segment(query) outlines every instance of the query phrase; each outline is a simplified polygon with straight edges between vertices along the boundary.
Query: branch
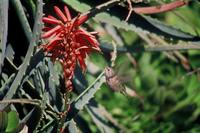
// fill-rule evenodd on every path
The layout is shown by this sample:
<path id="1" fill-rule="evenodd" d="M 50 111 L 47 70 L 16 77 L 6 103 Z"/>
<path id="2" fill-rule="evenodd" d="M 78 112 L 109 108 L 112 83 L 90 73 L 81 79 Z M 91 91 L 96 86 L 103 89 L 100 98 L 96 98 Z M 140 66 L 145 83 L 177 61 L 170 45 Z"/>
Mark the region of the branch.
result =
<path id="1" fill-rule="evenodd" d="M 80 25 L 87 21 L 89 18 L 93 17 L 99 13 L 104 11 L 115 5 L 116 5 L 122 2 L 125 2 L 125 0 L 113 0 L 109 1 L 98 6 L 95 6 L 97 7 L 91 9 L 84 13 L 80 14 L 81 15 L 74 18 L 75 22 L 77 18 L 78 20 L 78 25 Z"/>
<path id="2" fill-rule="evenodd" d="M 84 16 L 87 15 L 90 19 L 90 17 L 94 17 L 95 15 L 108 9 L 112 7 L 113 7 L 113 6 L 126 1 L 127 0 L 113 0 L 109 1 L 100 5 L 97 6 L 91 9 L 85 13 L 84 13 L 80 16 Z"/>
<path id="3" fill-rule="evenodd" d="M 133 8 L 133 11 L 139 14 L 154 14 L 158 13 L 165 12 L 172 10 L 185 5 L 188 3 L 186 0 L 177 0 L 179 1 L 175 1 L 168 4 L 158 5 L 159 6 L 145 7 L 137 7 Z"/>
<path id="4" fill-rule="evenodd" d="M 40 100 L 36 99 L 30 99 L 32 100 L 28 99 L 6 99 L 8 100 L 4 100 L 0 101 L 0 104 L 10 103 L 8 104 L 14 103 L 27 104 L 36 105 L 34 106 L 39 106 L 40 104 Z"/>

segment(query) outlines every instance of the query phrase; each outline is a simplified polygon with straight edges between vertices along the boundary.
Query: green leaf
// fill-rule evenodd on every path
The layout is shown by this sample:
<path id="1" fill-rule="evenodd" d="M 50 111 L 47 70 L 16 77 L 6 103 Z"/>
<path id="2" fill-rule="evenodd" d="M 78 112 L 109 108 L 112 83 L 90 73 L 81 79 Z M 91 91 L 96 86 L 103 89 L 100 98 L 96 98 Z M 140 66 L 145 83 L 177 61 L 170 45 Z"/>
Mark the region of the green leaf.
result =
<path id="1" fill-rule="evenodd" d="M 72 121 L 69 121 L 68 126 L 69 133 L 77 133 L 78 131 L 77 125 L 75 121 L 74 120 L 70 120 Z"/>
<path id="2" fill-rule="evenodd" d="M 22 5 L 20 1 L 18 0 L 11 0 L 12 3 L 15 8 L 17 14 L 22 25 L 22 27 L 28 40 L 31 41 L 32 36 L 32 32 L 30 26 L 28 22 L 28 20 L 25 13 Z"/>
<path id="3" fill-rule="evenodd" d="M 152 18 L 148 16 L 141 16 L 146 22 L 147 20 L 148 25 L 152 25 L 151 28 L 155 28 L 151 31 L 155 31 L 153 32 L 159 35 L 163 35 L 163 36 L 175 39 L 188 41 L 192 41 L 197 42 L 194 44 L 198 44 L 200 40 L 200 38 L 196 36 L 194 36 L 188 33 L 182 31 L 178 29 L 163 23 L 160 21 Z"/>
<path id="4" fill-rule="evenodd" d="M 34 57 L 33 54 L 35 49 L 36 43 L 38 40 L 39 36 L 38 36 L 41 32 L 41 27 L 40 29 L 41 24 L 42 12 L 43 4 L 41 0 L 38 0 L 38 4 L 37 5 L 38 9 L 37 10 L 36 17 L 33 30 L 33 35 L 30 31 L 29 33 L 31 33 L 31 39 L 28 50 L 23 63 L 20 67 L 19 71 L 18 71 L 14 80 L 11 86 L 10 87 L 9 91 L 7 93 L 4 97 L 4 99 L 11 99 L 17 90 L 19 86 L 21 86 L 25 80 L 23 79 L 28 78 L 29 75 L 28 75 L 31 71 L 31 70 L 36 68 L 34 67 L 32 67 L 38 63 L 38 59 Z M 18 4 L 18 8 L 22 7 L 21 2 L 18 0 L 11 0 L 15 3 L 13 4 Z M 0 109 L 4 109 L 8 104 L 2 104 L 1 106 L 0 104 Z M 23 17 L 19 19 L 23 19 L 21 21 L 27 22 L 25 18 Z M 41 49 L 37 54 L 37 56 L 39 52 L 40 54 L 41 55 L 42 50 L 41 52 Z M 42 56 L 38 56 L 40 57 L 39 59 L 43 59 L 43 56 Z M 23 9 L 22 10 L 23 12 Z"/>
<path id="5" fill-rule="evenodd" d="M 70 110 L 67 117 L 67 120 L 72 120 L 70 119 L 74 118 L 75 114 L 76 116 L 78 112 L 83 109 L 84 106 L 88 104 L 91 99 L 93 98 L 95 93 L 99 90 L 101 86 L 105 81 L 104 70 L 96 79 L 92 84 L 81 93 L 71 105 Z"/>
<path id="6" fill-rule="evenodd" d="M 4 61 L 6 48 L 7 39 L 8 31 L 8 13 L 9 1 L 7 0 L 1 0 L 0 3 L 0 26 L 1 24 L 0 29 L 0 74 L 1 72 L 2 66 Z"/>
<path id="7" fill-rule="evenodd" d="M 175 39 L 195 42 L 195 44 L 199 43 L 200 39 L 200 37 L 194 36 L 170 26 L 165 24 L 160 21 L 147 16 L 142 16 L 138 14 L 136 14 L 132 15 L 128 22 L 122 21 L 117 17 L 115 16 L 111 16 L 110 14 L 103 12 L 105 13 L 99 13 L 93 18 L 96 20 L 104 23 L 108 23 L 113 25 L 117 27 L 117 28 L 121 28 L 126 30 L 130 30 L 136 32 L 136 33 L 145 32 L 149 32 L 164 36 L 165 37 Z M 78 11 L 83 13 L 84 12 L 91 9 L 91 7 L 84 3 L 79 2 L 76 0 L 71 1 L 65 0 L 62 1 L 66 3 L 74 9 Z"/>
<path id="8" fill-rule="evenodd" d="M 81 110 L 83 109 L 84 105 L 86 105 L 89 101 L 90 99 L 94 97 L 95 92 L 100 89 L 100 86 L 103 85 L 101 84 L 105 82 L 105 79 L 104 72 L 102 72 L 90 86 L 83 92 L 79 95 L 75 101 L 75 105 L 74 103 L 76 109 Z"/>
<path id="9" fill-rule="evenodd" d="M 109 125 L 109 121 L 105 116 L 105 114 L 111 116 L 111 114 L 109 114 L 94 98 L 92 99 L 91 99 L 86 107 L 87 111 L 91 117 L 94 123 L 96 124 L 100 131 L 111 132 L 113 131 L 111 126 Z M 82 73 L 81 74 L 80 69 L 77 69 L 75 72 L 75 78 L 74 82 L 76 86 L 75 88 L 77 92 L 78 91 L 79 95 L 82 91 L 84 91 L 85 86 L 87 86 L 86 80 Z M 101 89 L 103 89 L 102 86 Z"/>
<path id="10" fill-rule="evenodd" d="M 5 133 L 12 133 L 16 132 L 17 128 L 19 124 L 19 117 L 17 112 L 15 111 L 10 111 L 8 114 L 8 124 L 5 131 L 7 132 Z"/>
<path id="11" fill-rule="evenodd" d="M 173 25 L 173 26 L 178 28 L 182 30 L 190 33 L 196 35 L 194 34 L 200 33 L 200 24 L 197 18 L 199 18 L 200 16 L 198 12 L 199 11 L 191 10 L 192 9 L 188 6 L 184 6 L 186 7 L 180 9 L 180 11 L 178 8 L 177 12 L 171 13 L 166 13 L 166 17 L 165 17 L 168 24 Z"/>
<path id="12" fill-rule="evenodd" d="M 109 126 L 108 121 L 105 117 L 104 114 L 105 116 L 105 112 L 103 111 L 106 111 L 102 109 L 104 108 L 97 105 L 98 106 L 94 106 L 90 105 L 91 106 L 86 106 L 86 108 L 89 114 L 93 120 L 94 122 L 97 126 L 101 132 L 105 132 L 110 133 L 108 132 L 113 132 L 113 130 L 111 126 Z M 109 114 L 110 116 L 112 115 L 110 114 Z M 108 113 L 107 111 L 106 113 Z"/>
<path id="13" fill-rule="evenodd" d="M 8 122 L 8 116 L 7 112 L 3 111 L 0 111 L 0 132 L 6 131 L 4 130 L 6 129 Z"/>
<path id="14" fill-rule="evenodd" d="M 76 10 L 80 12 L 84 12 L 88 11 L 91 7 L 88 5 L 84 3 L 82 3 L 76 0 L 69 0 L 71 1 L 67 0 L 63 0 L 63 2 L 67 3 L 67 4 Z"/>

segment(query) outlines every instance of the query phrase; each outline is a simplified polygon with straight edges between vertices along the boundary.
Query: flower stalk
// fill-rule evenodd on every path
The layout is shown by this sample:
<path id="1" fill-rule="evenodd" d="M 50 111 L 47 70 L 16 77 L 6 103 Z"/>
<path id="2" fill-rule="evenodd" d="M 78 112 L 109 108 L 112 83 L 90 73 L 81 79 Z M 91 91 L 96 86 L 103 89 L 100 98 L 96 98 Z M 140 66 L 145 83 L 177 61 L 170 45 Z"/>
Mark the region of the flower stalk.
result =
<path id="1" fill-rule="evenodd" d="M 51 58 L 53 62 L 58 61 L 61 63 L 63 68 L 65 81 L 65 85 L 67 89 L 68 92 L 72 90 L 73 86 L 72 85 L 72 79 L 74 74 L 74 70 L 77 63 L 78 62 L 83 72 L 86 70 L 86 65 L 84 60 L 89 53 L 93 51 L 100 51 L 99 44 L 95 36 L 96 33 L 92 32 L 92 33 L 88 32 L 79 26 L 89 19 L 88 15 L 79 15 L 76 17 L 72 19 L 71 15 L 68 8 L 65 5 L 63 13 L 57 6 L 54 6 L 54 10 L 59 19 L 56 18 L 50 15 L 46 17 L 43 17 L 42 21 L 47 25 L 43 28 L 44 34 L 40 37 L 47 40 L 47 43 L 40 46 L 45 51 L 45 55 Z"/>

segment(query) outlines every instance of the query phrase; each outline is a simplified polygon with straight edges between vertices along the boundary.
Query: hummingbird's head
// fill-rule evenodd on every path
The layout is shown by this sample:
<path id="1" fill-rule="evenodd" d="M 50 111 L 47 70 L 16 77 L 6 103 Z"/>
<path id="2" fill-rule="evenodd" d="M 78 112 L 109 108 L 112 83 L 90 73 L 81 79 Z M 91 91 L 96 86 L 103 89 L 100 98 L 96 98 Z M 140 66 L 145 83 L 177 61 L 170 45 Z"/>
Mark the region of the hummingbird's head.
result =
<path id="1" fill-rule="evenodd" d="M 106 67 L 105 70 L 105 74 L 107 78 L 111 78 L 115 76 L 116 75 L 114 71 L 111 67 Z"/>

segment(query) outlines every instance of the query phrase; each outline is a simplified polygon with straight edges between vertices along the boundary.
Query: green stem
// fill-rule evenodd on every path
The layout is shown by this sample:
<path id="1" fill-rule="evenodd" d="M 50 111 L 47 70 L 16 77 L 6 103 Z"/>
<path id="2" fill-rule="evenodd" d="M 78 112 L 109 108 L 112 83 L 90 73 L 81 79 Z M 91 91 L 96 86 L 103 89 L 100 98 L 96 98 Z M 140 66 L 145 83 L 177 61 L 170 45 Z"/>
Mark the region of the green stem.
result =
<path id="1" fill-rule="evenodd" d="M 158 52 L 171 51 L 175 51 L 192 50 L 200 50 L 200 45 L 189 44 L 185 44 L 181 45 L 182 44 L 179 44 L 175 45 L 161 45 L 145 46 L 133 47 L 129 48 L 123 47 L 117 47 L 117 52 L 122 53 L 130 52 L 132 53 L 149 52 Z M 105 51 L 107 51 L 112 52 L 114 48 L 113 47 L 112 45 L 108 44 L 101 44 L 100 47 Z"/>
<path id="2" fill-rule="evenodd" d="M 144 48 L 146 50 L 144 51 L 152 52 L 156 52 L 169 51 L 184 50 L 200 50 L 200 45 L 186 44 L 188 45 L 182 45 L 178 44 L 180 45 L 160 45 L 152 46 L 148 46 Z"/>
<path id="3" fill-rule="evenodd" d="M 56 132 L 60 132 L 62 129 L 64 125 L 66 117 L 68 113 L 69 103 L 70 92 L 66 92 L 64 95 L 65 104 L 64 102 L 65 106 L 64 104 L 64 111 L 62 112 L 63 114 L 60 120 L 60 123 L 58 127 L 58 131 Z"/>

